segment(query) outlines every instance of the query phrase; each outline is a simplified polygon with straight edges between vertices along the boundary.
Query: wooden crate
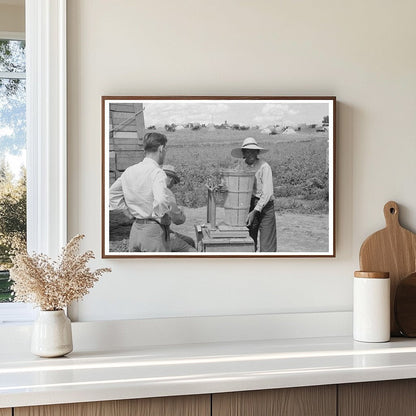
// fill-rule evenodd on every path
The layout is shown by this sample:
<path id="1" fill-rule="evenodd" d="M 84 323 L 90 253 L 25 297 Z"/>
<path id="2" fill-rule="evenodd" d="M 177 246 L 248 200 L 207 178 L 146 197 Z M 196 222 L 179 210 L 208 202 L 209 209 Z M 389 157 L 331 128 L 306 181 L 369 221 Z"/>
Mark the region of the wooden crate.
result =
<path id="1" fill-rule="evenodd" d="M 109 174 L 109 180 L 110 186 L 115 182 L 117 178 L 116 177 L 116 172 L 114 171 L 110 171 Z"/>
<path id="2" fill-rule="evenodd" d="M 110 111 L 113 112 L 133 113 L 136 111 L 134 105 L 136 104 L 132 103 L 111 103 L 110 106 Z"/>
<path id="3" fill-rule="evenodd" d="M 138 143 L 132 144 L 121 144 L 119 143 L 115 144 L 111 144 L 110 142 L 109 150 L 112 151 L 116 152 L 121 151 L 143 151 L 143 148 Z"/>
<path id="4" fill-rule="evenodd" d="M 112 127 L 110 134 L 109 146 L 110 154 L 110 171 L 115 173 L 109 180 L 117 179 L 127 167 L 139 162 L 143 159 L 143 140 L 145 132 L 143 105 L 142 103 L 110 103 L 110 124 Z"/>
<path id="5" fill-rule="evenodd" d="M 116 169 L 116 153 L 112 151 L 110 151 L 109 154 L 109 170 L 111 171 L 115 171 Z"/>
<path id="6" fill-rule="evenodd" d="M 210 238 L 209 233 L 209 229 L 205 226 L 195 225 L 196 232 L 197 242 L 198 251 L 203 252 L 254 252 L 254 242 L 251 237 L 237 238 Z"/>
<path id="7" fill-rule="evenodd" d="M 139 140 L 138 132 L 136 131 L 128 132 L 122 131 L 118 131 L 114 133 L 114 141 L 115 143 L 119 141 L 117 140 L 124 139 L 130 139 L 135 141 L 138 142 Z"/>
<path id="8" fill-rule="evenodd" d="M 254 172 L 237 171 L 224 169 L 221 173 L 227 191 L 224 203 L 225 223 L 231 226 L 243 226 L 245 225 L 250 206 L 254 182 Z"/>
<path id="9" fill-rule="evenodd" d="M 119 151 L 118 153 L 117 151 L 116 165 L 116 169 L 117 171 L 122 172 L 132 165 L 140 162 L 143 158 L 143 152 L 141 151 Z"/>

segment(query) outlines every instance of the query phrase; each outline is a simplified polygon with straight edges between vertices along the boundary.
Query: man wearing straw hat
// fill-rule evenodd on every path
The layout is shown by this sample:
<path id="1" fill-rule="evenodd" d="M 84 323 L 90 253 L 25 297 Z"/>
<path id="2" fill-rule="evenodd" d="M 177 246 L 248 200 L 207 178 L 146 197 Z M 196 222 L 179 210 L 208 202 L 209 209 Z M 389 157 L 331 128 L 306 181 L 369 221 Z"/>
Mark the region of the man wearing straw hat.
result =
<path id="1" fill-rule="evenodd" d="M 248 137 L 243 142 L 242 146 L 231 151 L 233 157 L 245 159 L 241 166 L 245 170 L 253 170 L 255 173 L 255 178 L 249 212 L 246 223 L 249 230 L 249 234 L 253 238 L 255 246 L 255 251 L 266 252 L 277 252 L 276 224 L 274 202 L 272 172 L 270 165 L 265 161 L 258 158 L 259 154 L 269 151 L 259 146 L 254 138 Z"/>

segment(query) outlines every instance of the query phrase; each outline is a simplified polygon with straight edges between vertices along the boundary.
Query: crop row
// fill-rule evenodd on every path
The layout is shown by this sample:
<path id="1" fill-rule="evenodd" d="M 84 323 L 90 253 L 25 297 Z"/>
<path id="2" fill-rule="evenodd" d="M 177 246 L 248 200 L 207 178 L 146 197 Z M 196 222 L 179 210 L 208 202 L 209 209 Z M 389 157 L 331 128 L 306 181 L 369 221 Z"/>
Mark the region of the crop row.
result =
<path id="1" fill-rule="evenodd" d="M 257 137 L 259 144 L 268 149 L 262 156 L 270 165 L 272 169 L 274 190 L 277 202 L 276 209 L 287 209 L 295 212 L 324 213 L 328 211 L 328 182 L 329 176 L 327 159 L 328 147 L 328 138 L 315 136 L 309 137 L 294 137 L 289 140 L 277 140 L 273 137 Z M 247 132 L 231 131 L 229 137 L 218 139 L 217 135 L 210 140 L 206 137 L 184 140 L 169 138 L 166 163 L 174 165 L 181 179 L 180 183 L 174 187 L 174 191 L 179 204 L 185 206 L 193 208 L 205 206 L 207 201 L 207 191 L 205 186 L 207 182 L 220 182 L 220 169 L 232 167 L 238 161 L 230 155 L 232 148 L 240 146 L 243 137 L 247 137 Z M 219 206 L 223 202 L 220 195 Z"/>

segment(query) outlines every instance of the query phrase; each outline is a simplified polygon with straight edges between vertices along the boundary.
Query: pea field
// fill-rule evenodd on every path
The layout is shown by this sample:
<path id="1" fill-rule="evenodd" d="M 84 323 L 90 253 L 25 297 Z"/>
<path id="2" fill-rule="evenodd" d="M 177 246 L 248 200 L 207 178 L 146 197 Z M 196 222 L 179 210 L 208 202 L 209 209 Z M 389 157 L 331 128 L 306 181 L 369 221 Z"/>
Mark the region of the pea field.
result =
<path id="1" fill-rule="evenodd" d="M 324 132 L 318 133 L 314 131 L 304 132 L 298 132 L 288 135 L 267 135 L 261 133 L 259 129 L 252 129 L 245 131 L 218 129 L 210 131 L 204 128 L 197 131 L 187 129 L 168 134 L 168 149 L 165 163 L 174 165 L 181 179 L 181 183 L 175 186 L 175 194 L 179 205 L 191 208 L 206 206 L 207 194 L 205 185 L 208 181 L 219 182 L 221 168 L 232 168 L 238 160 L 231 156 L 231 150 L 236 147 L 240 147 L 243 140 L 247 137 L 254 137 L 260 146 L 270 150 L 261 156 L 272 168 L 277 211 L 307 214 L 328 214 L 328 166 L 327 162 L 328 142 L 328 134 Z"/>

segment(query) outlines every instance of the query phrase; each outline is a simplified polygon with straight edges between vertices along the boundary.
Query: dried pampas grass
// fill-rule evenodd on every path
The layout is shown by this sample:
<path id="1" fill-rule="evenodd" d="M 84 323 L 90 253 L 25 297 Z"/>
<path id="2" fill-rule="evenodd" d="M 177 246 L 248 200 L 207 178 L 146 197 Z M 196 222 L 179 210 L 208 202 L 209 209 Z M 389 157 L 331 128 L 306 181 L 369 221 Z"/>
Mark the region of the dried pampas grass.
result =
<path id="1" fill-rule="evenodd" d="M 12 260 L 13 266 L 10 271 L 10 278 L 13 282 L 12 289 L 15 295 L 14 302 L 26 302 L 35 304 L 42 310 L 52 311 L 61 309 L 69 305 L 72 301 L 80 299 L 86 295 L 103 273 L 110 272 L 111 268 L 103 268 L 92 271 L 87 267 L 88 260 L 95 258 L 93 252 L 89 251 L 78 255 L 80 242 L 85 235 L 76 235 L 63 249 L 58 261 L 54 261 L 44 254 L 35 254 L 29 255 L 26 250 L 17 252 Z"/>

